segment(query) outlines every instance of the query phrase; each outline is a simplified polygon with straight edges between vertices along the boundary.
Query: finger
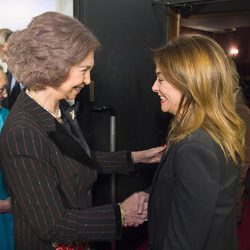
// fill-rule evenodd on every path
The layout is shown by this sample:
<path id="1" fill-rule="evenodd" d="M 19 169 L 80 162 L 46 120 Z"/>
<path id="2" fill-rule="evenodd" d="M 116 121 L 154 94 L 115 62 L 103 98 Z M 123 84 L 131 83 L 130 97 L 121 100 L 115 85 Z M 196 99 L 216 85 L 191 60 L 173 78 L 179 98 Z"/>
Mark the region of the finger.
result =
<path id="1" fill-rule="evenodd" d="M 140 194 L 139 199 L 137 206 L 138 215 L 139 214 L 141 214 L 143 210 L 144 202 L 147 202 L 146 197 L 144 194 Z"/>

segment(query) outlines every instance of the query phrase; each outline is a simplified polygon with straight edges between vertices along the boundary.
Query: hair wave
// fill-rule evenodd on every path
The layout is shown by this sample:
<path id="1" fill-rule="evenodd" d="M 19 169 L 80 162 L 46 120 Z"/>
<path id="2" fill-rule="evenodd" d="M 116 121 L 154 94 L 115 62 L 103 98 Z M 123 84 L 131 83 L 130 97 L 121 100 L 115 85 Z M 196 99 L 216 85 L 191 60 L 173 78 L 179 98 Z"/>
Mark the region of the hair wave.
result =
<path id="1" fill-rule="evenodd" d="M 23 30 L 15 32 L 11 35 L 8 41 L 8 51 L 7 49 L 8 66 L 19 82 L 28 88 L 38 89 L 42 89 L 47 86 L 51 86 L 55 87 L 60 85 L 65 80 L 68 75 L 70 68 L 84 59 L 89 52 L 94 50 L 100 46 L 99 42 L 91 32 L 81 23 L 76 19 L 70 17 L 56 12 L 46 12 L 34 18 L 27 28 Z"/>
<path id="2" fill-rule="evenodd" d="M 170 144 L 181 140 L 199 128 L 202 128 L 207 131 L 223 151 L 226 158 L 231 158 L 236 164 L 239 159 L 244 160 L 244 148 L 245 126 L 242 120 L 240 119 L 235 110 L 235 94 L 238 87 L 239 78 L 235 66 L 231 60 L 214 40 L 202 35 L 193 34 L 178 37 L 171 41 L 165 46 L 155 50 L 154 55 L 155 62 L 161 69 L 166 80 L 178 89 L 183 94 L 180 106 L 175 117 L 172 121 L 168 138 Z"/>

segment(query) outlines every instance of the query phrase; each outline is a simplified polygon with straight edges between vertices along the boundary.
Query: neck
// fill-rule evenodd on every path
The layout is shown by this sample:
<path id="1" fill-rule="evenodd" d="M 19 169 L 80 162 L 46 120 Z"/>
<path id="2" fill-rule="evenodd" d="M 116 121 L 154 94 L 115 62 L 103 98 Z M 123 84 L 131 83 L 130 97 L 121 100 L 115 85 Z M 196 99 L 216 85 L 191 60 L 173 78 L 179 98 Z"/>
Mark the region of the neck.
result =
<path id="1" fill-rule="evenodd" d="M 52 91 L 48 89 L 43 89 L 45 90 L 39 90 L 37 91 L 33 90 L 29 90 L 27 91 L 40 106 L 45 107 L 52 113 L 57 112 L 59 105 L 59 100 L 53 95 Z"/>
<path id="2" fill-rule="evenodd" d="M 48 112 L 55 118 L 58 119 L 61 117 L 61 113 L 59 107 L 59 102 L 60 100 L 56 98 L 53 94 L 53 91 L 52 91 L 48 89 L 35 91 L 36 90 L 28 90 L 27 88 L 26 92 L 32 99 Z"/>

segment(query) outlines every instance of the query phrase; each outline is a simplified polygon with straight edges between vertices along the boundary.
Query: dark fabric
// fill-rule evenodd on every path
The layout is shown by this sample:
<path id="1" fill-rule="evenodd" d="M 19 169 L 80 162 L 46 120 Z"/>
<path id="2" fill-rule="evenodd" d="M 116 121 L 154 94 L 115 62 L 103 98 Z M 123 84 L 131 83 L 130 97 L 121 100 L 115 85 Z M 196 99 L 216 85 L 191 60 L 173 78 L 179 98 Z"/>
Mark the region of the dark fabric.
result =
<path id="1" fill-rule="evenodd" d="M 56 240 L 62 244 L 69 244 L 73 241 L 79 240 L 88 241 L 109 240 L 115 238 L 119 238 L 121 234 L 120 213 L 116 205 L 106 205 L 92 208 L 91 191 L 97 176 L 97 172 L 89 157 L 69 134 L 65 133 L 65 129 L 58 124 L 52 116 L 24 93 L 21 93 L 13 107 L 2 130 L 0 142 L 1 164 L 10 193 L 15 224 L 15 250 L 43 250 L 52 249 L 52 242 Z M 114 164 L 118 163 L 114 157 Z"/>
<path id="2" fill-rule="evenodd" d="M 75 117 L 78 111 L 79 106 L 78 102 L 71 106 L 65 101 L 62 101 L 60 105 L 63 116 L 63 126 L 73 137 L 81 146 L 84 151 L 90 156 L 90 153 L 92 159 L 97 167 L 98 174 L 108 174 L 117 173 L 126 174 L 129 172 L 135 171 L 135 167 L 132 162 L 131 155 L 131 151 L 104 152 L 96 151 L 91 151 L 82 133 L 76 117 Z"/>
<path id="3" fill-rule="evenodd" d="M 244 204 L 243 215 L 243 219 L 242 223 L 238 225 L 238 229 L 239 245 L 239 249 L 242 250 L 249 250 L 250 248 L 250 239 L 249 235 L 250 229 L 250 199 L 245 199 Z"/>
<path id="4" fill-rule="evenodd" d="M 81 146 L 86 153 L 90 156 L 90 150 L 88 144 L 87 144 L 79 126 L 78 122 L 76 118 L 76 114 L 77 114 L 79 108 L 79 104 L 77 103 L 71 106 L 65 101 L 63 100 L 60 105 L 61 111 L 62 111 L 63 125 L 67 131 L 68 131 Z"/>
<path id="5" fill-rule="evenodd" d="M 10 93 L 10 96 L 8 97 L 9 105 L 10 110 L 11 108 L 15 102 L 17 97 L 20 93 L 21 91 L 21 87 L 19 83 L 19 82 L 16 81 L 15 84 Z"/>
<path id="6" fill-rule="evenodd" d="M 243 100 L 241 100 L 239 96 L 236 103 L 236 109 L 237 113 L 240 117 L 245 123 L 246 127 L 245 144 L 245 157 L 244 161 L 241 166 L 241 170 L 240 181 L 238 198 L 237 217 L 238 223 L 241 223 L 243 218 L 243 210 L 245 195 L 246 190 L 245 189 L 246 179 L 246 175 L 250 165 L 250 110 L 247 105 L 245 105 Z"/>
<path id="7" fill-rule="evenodd" d="M 2 102 L 2 106 L 10 110 L 12 107 L 21 91 L 21 87 L 19 82 L 17 81 L 16 81 L 14 86 L 12 90 L 11 89 L 11 84 L 13 76 L 12 75 L 8 70 L 6 74 L 7 76 L 8 82 L 7 89 L 8 97 L 3 100 Z"/>
<path id="8" fill-rule="evenodd" d="M 199 129 L 191 135 L 171 147 L 164 156 L 157 170 L 152 184 L 149 202 L 149 216 L 148 220 L 150 249 L 157 250 L 236 250 L 238 249 L 236 226 L 236 209 L 237 193 L 239 182 L 239 167 L 236 167 L 230 159 L 226 161 L 222 151 L 209 135 L 203 130 Z"/>

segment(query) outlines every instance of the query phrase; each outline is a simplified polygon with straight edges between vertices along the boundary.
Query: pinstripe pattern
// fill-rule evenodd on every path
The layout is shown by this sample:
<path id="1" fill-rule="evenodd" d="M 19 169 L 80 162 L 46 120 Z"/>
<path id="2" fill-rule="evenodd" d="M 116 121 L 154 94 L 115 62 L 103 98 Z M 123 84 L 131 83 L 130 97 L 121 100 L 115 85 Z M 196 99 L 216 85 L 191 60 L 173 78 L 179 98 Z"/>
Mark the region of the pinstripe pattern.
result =
<path id="1" fill-rule="evenodd" d="M 131 154 L 131 153 L 126 151 L 110 152 L 103 152 L 95 151 L 97 152 L 92 152 L 92 157 L 95 161 L 96 165 L 100 168 L 98 168 L 98 173 L 104 174 L 115 173 L 126 173 L 130 171 L 134 171 L 134 166 L 132 165 Z"/>
<path id="2" fill-rule="evenodd" d="M 51 242 L 55 240 L 64 243 L 75 240 L 86 240 L 90 241 L 111 239 L 119 237 L 121 233 L 120 213 L 117 205 L 109 205 L 93 208 L 91 202 L 91 189 L 96 179 L 97 170 L 91 165 L 91 161 L 78 143 L 64 133 L 61 125 L 56 123 L 53 117 L 24 93 L 22 93 L 13 107 L 2 131 L 0 144 L 1 160 L 6 181 L 9 188 L 13 204 L 13 210 L 15 226 L 15 244 L 16 250 L 34 250 L 52 249 Z M 99 163 L 105 163 L 104 168 L 107 172 L 120 171 L 123 167 L 126 171 L 131 169 L 125 152 L 110 154 L 113 158 L 113 164 L 107 160 L 105 156 L 99 153 L 94 154 Z"/>

